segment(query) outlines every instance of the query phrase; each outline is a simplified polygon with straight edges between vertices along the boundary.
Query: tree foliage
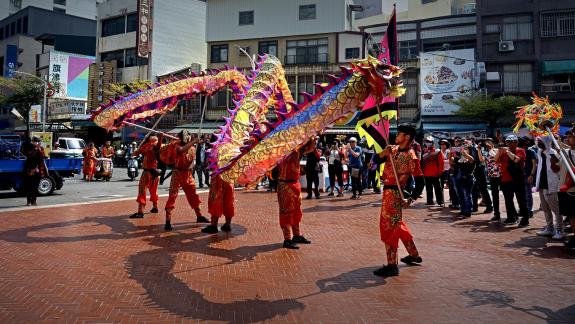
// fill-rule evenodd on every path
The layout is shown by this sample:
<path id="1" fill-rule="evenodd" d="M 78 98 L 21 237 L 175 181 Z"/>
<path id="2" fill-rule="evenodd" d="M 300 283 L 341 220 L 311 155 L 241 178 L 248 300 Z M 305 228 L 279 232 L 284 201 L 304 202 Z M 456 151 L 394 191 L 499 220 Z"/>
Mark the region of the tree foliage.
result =
<path id="1" fill-rule="evenodd" d="M 44 84 L 40 81 L 36 79 L 27 77 L 20 78 L 16 77 L 8 79 L 6 78 L 0 77 L 0 106 L 4 109 L 15 108 L 25 119 L 27 126 L 29 122 L 29 113 L 32 105 L 42 104 L 44 93 Z"/>
<path id="2" fill-rule="evenodd" d="M 449 101 L 461 108 L 455 112 L 455 115 L 485 121 L 492 130 L 500 123 L 513 123 L 513 114 L 517 109 L 519 107 L 528 103 L 524 98 L 513 96 L 505 96 L 494 98 L 489 95 L 485 95 L 477 93 L 474 93 Z"/>
<path id="3" fill-rule="evenodd" d="M 129 83 L 111 83 L 109 89 L 105 90 L 105 92 L 110 98 L 114 98 L 120 96 L 125 96 L 143 89 L 145 89 L 153 83 L 148 80 L 138 79 L 134 81 Z"/>

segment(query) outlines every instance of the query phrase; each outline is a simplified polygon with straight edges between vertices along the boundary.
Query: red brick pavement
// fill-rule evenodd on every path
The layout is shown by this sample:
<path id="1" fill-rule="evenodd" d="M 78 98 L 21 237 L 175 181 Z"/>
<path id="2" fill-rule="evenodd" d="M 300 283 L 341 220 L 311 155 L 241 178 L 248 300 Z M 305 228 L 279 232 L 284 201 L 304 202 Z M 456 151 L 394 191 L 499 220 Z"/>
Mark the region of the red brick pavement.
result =
<path id="1" fill-rule="evenodd" d="M 369 195 L 358 201 L 339 199 L 304 200 L 303 233 L 314 243 L 299 250 L 281 249 L 282 236 L 278 223 L 276 194 L 261 192 L 238 192 L 236 196 L 237 217 L 231 234 L 206 235 L 200 232 L 201 225 L 193 223 L 193 213 L 180 196 L 174 219 L 175 231 L 166 234 L 163 229 L 163 215 L 147 214 L 143 220 L 128 220 L 136 202 L 128 201 L 0 213 L 0 323 L 69 322 L 123 322 L 128 323 L 199 322 L 296 322 L 354 323 L 358 322 L 483 323 L 572 323 L 575 319 L 575 254 L 564 250 L 561 244 L 535 236 L 534 232 L 542 225 L 542 215 L 537 213 L 530 228 L 505 227 L 488 222 L 490 215 L 477 215 L 461 221 L 446 209 L 426 208 L 420 202 L 405 214 L 424 260 L 423 266 L 401 267 L 401 276 L 385 279 L 373 276 L 371 272 L 382 264 L 385 253 L 378 232 L 379 201 L 377 195 Z"/>

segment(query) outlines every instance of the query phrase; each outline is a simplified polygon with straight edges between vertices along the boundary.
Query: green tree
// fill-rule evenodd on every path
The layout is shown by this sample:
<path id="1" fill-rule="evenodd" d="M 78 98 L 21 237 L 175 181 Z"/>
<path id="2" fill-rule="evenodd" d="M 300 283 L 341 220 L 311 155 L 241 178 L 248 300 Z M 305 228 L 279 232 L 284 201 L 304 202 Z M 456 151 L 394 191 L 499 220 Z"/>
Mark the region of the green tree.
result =
<path id="1" fill-rule="evenodd" d="M 129 83 L 111 83 L 109 89 L 105 90 L 106 95 L 110 98 L 114 98 L 118 96 L 125 96 L 130 93 L 134 93 L 143 89 L 145 89 L 153 83 L 148 80 L 138 79 L 134 81 Z"/>
<path id="2" fill-rule="evenodd" d="M 43 104 L 44 86 L 42 82 L 36 79 L 27 77 L 20 78 L 16 77 L 8 79 L 6 78 L 0 77 L 0 106 L 4 108 L 14 107 L 24 118 L 27 128 L 27 137 L 29 134 L 29 113 L 32 105 L 39 104 Z"/>
<path id="3" fill-rule="evenodd" d="M 513 122 L 514 113 L 517 109 L 517 107 L 527 104 L 527 102 L 523 97 L 509 96 L 505 96 L 494 98 L 489 95 L 485 95 L 478 93 L 474 93 L 449 101 L 461 108 L 454 114 L 458 116 L 482 120 L 486 122 L 492 133 L 493 133 L 498 123 L 507 123 L 511 125 Z"/>

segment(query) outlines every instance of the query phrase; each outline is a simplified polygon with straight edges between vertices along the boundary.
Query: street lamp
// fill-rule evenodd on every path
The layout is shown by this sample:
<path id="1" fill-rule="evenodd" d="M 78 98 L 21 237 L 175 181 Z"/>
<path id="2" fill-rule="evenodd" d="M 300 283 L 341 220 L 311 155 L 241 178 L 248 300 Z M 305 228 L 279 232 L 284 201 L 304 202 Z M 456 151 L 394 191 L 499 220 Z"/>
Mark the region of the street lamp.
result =
<path id="1" fill-rule="evenodd" d="M 250 60 L 252 68 L 252 70 L 255 70 L 255 67 L 256 65 L 254 61 L 250 55 L 245 50 L 245 49 L 237 45 L 235 45 L 233 46 L 239 49 L 237 50 L 239 50 L 247 56 Z"/>
<path id="2" fill-rule="evenodd" d="M 43 83 L 44 87 L 43 103 L 42 112 L 42 132 L 46 131 L 45 130 L 46 119 L 47 99 L 47 92 L 48 82 L 37 76 L 33 75 L 29 73 L 18 71 L 11 71 L 14 73 L 22 74 L 39 80 Z"/>

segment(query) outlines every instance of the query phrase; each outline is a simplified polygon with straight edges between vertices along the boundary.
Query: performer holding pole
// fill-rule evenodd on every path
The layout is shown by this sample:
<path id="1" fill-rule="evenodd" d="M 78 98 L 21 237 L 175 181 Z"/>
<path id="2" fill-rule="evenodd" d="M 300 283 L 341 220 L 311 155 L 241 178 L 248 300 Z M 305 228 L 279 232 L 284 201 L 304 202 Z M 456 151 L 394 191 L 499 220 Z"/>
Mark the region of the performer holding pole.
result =
<path id="1" fill-rule="evenodd" d="M 196 192 L 196 188 L 191 167 L 195 159 L 195 147 L 196 141 L 192 141 L 190 133 L 186 130 L 182 130 L 178 135 L 179 141 L 175 148 L 175 162 L 172 176 L 170 184 L 169 195 L 165 208 L 166 212 L 166 217 L 165 230 L 172 230 L 171 222 L 172 212 L 175 207 L 175 203 L 180 187 L 183 189 L 189 204 L 194 210 L 197 218 L 196 222 L 206 223 L 210 220 L 201 215 L 200 204 L 201 202 Z"/>
<path id="2" fill-rule="evenodd" d="M 153 136 L 147 136 L 142 145 L 131 155 L 136 156 L 143 153 L 143 168 L 144 170 L 139 181 L 137 201 L 138 203 L 138 211 L 129 217 L 132 218 L 143 218 L 144 216 L 143 210 L 144 210 L 146 203 L 146 189 L 148 189 L 150 193 L 150 200 L 153 204 L 153 207 L 150 212 L 153 213 L 158 213 L 158 197 L 157 190 L 159 182 L 158 162 L 156 152 L 160 150 L 162 139 L 162 133 L 159 137 Z"/>
<path id="3" fill-rule="evenodd" d="M 382 199 L 382 206 L 380 214 L 380 231 L 381 239 L 385 244 L 388 264 L 373 272 L 375 275 L 385 277 L 399 275 L 397 251 L 400 239 L 410 254 L 400 260 L 408 264 L 421 263 L 422 259 L 419 255 L 408 227 L 402 219 L 402 208 L 409 206 L 421 193 L 423 189 L 423 176 L 419 160 L 414 151 L 410 148 L 416 133 L 415 127 L 409 125 L 400 125 L 397 129 L 397 135 L 395 141 L 396 145 L 388 145 L 379 155 L 385 162 L 383 174 L 384 185 Z M 408 196 L 404 194 L 402 189 L 406 184 L 410 176 L 416 177 L 416 189 Z"/>

